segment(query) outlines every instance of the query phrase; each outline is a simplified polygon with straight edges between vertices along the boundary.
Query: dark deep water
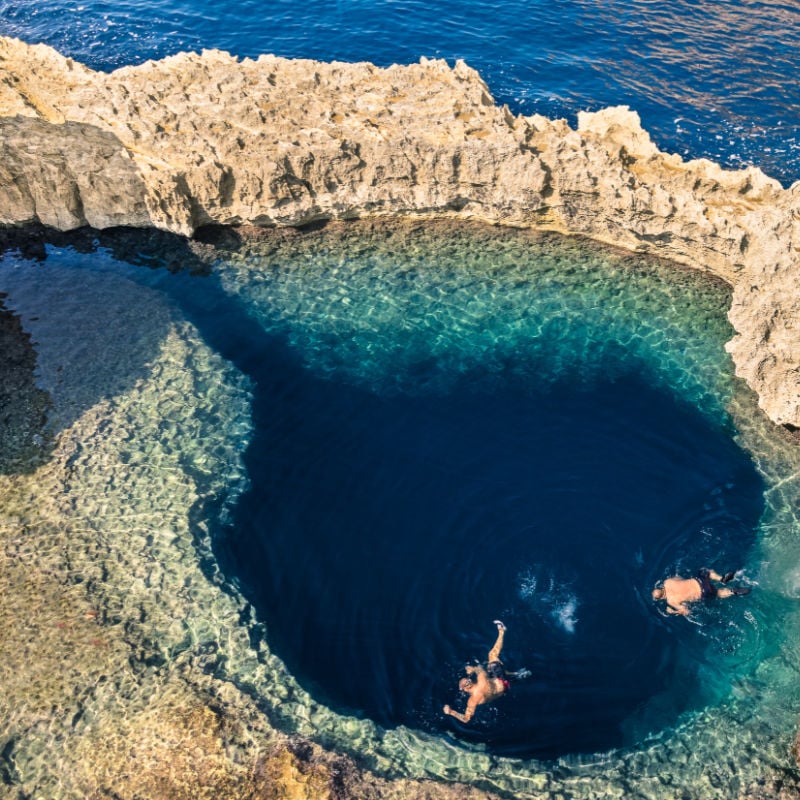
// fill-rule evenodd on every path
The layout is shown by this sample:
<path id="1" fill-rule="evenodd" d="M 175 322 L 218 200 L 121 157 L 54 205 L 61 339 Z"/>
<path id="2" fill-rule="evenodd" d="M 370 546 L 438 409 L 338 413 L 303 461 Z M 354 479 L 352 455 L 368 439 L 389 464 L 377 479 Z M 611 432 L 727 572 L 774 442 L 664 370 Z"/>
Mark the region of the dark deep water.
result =
<path id="1" fill-rule="evenodd" d="M 251 387 L 252 436 L 244 456 L 249 489 L 238 501 L 228 526 L 216 532 L 216 555 L 225 573 L 253 604 L 269 646 L 316 701 L 392 728 L 401 725 L 504 755 L 552 759 L 636 746 L 678 725 L 682 713 L 718 704 L 730 694 L 732 681 L 755 666 L 762 650 L 748 597 L 698 607 L 691 620 L 668 618 L 648 598 L 654 582 L 671 574 L 689 575 L 702 566 L 749 571 L 764 500 L 762 481 L 722 409 L 730 377 L 721 344 L 730 333 L 721 311 L 726 295 L 699 275 L 664 269 L 565 239 L 457 226 L 367 226 L 280 237 L 254 254 L 223 259 L 204 277 L 131 267 L 96 256 L 53 251 L 48 285 L 61 301 L 78 285 L 114 310 L 93 270 L 117 272 L 166 296 L 210 347 L 246 375 Z M 487 657 L 498 617 L 509 626 L 504 659 L 509 669 L 529 668 L 533 675 L 465 727 L 441 714 L 444 702 L 464 709 L 455 685 L 466 662 Z M 41 296 L 35 267 L 6 273 L 11 297 Z M 119 330 L 118 346 L 141 347 L 135 331 L 130 344 Z M 248 675 L 230 675 L 247 686 Z"/>
<path id="2" fill-rule="evenodd" d="M 490 394 L 467 375 L 448 396 L 386 397 L 311 376 L 289 357 L 265 353 L 257 374 L 256 434 L 246 459 L 253 487 L 240 506 L 229 556 L 269 628 L 270 642 L 305 686 L 338 709 L 363 713 L 380 723 L 454 732 L 503 754 L 545 758 L 605 750 L 674 721 L 679 713 L 707 701 L 697 670 L 726 634 L 713 607 L 700 624 L 719 627 L 710 646 L 687 622 L 661 619 L 647 597 L 656 579 L 709 563 L 725 570 L 740 566 L 762 509 L 761 485 L 749 460 L 722 431 L 632 375 L 585 390 L 563 383 L 537 395 L 516 385 L 511 371 Z M 492 620 L 499 617 L 508 625 L 505 659 L 510 670 L 528 666 L 534 675 L 491 708 L 483 707 L 468 730 L 440 715 L 444 701 L 464 708 L 454 689 L 464 662 L 485 657 L 496 635 Z"/>

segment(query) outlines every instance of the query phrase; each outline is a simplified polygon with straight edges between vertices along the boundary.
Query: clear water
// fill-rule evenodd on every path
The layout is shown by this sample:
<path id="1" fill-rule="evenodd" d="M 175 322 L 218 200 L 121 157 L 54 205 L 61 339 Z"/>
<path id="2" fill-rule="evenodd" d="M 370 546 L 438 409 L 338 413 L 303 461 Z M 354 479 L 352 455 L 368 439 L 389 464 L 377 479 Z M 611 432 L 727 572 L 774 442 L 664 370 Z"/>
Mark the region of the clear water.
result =
<path id="1" fill-rule="evenodd" d="M 367 716 L 384 726 L 404 725 L 481 742 L 502 755 L 549 758 L 628 745 L 716 697 L 697 677 L 722 651 L 739 649 L 751 632 L 743 607 L 711 610 L 700 634 L 663 624 L 646 597 L 657 579 L 707 563 L 739 564 L 746 559 L 763 508 L 762 483 L 748 457 L 732 442 L 724 408 L 730 387 L 725 357 L 704 361 L 709 326 L 718 325 L 718 349 L 728 332 L 724 322 L 701 314 L 688 329 L 681 324 L 687 292 L 710 303 L 724 301 L 725 290 L 610 254 L 596 254 L 568 240 L 511 233 L 500 243 L 477 231 L 433 241 L 424 228 L 404 226 L 370 239 L 307 235 L 279 252 L 247 254 L 226 286 L 252 305 L 260 325 L 289 342 L 292 350 L 259 359 L 254 440 L 246 458 L 252 489 L 240 506 L 225 560 L 271 625 L 271 643 L 306 687 L 332 705 Z M 493 639 L 492 619 L 500 616 L 509 624 L 509 658 L 536 676 L 465 730 L 441 717 L 465 660 L 485 657 Z"/>
<path id="2" fill-rule="evenodd" d="M 325 60 L 370 61 L 380 65 L 416 62 L 421 56 L 464 59 L 482 73 L 497 101 L 516 112 L 574 119 L 576 112 L 624 103 L 636 109 L 660 148 L 689 157 L 708 157 L 732 168 L 753 163 L 786 184 L 800 178 L 800 95 L 796 77 L 800 63 L 800 10 L 795 3 L 772 0 L 725 0 L 655 3 L 648 0 L 616 0 L 599 4 L 590 0 L 513 0 L 499 4 L 485 0 L 314 0 L 300 4 L 284 0 L 268 3 L 252 0 L 59 0 L 0 0 L 0 33 L 49 44 L 97 69 L 105 70 L 185 50 L 220 48 L 242 57 L 264 53 Z"/>
<path id="3" fill-rule="evenodd" d="M 127 248 L 51 248 L 43 264 L 8 255 L 0 265 L 0 290 L 36 344 L 38 381 L 52 396 L 50 462 L 25 484 L 25 515 L 42 515 L 70 544 L 79 571 L 100 575 L 86 590 L 152 652 L 153 666 L 143 673 L 141 702 L 148 708 L 157 671 L 194 657 L 206 672 L 244 688 L 278 726 L 354 753 L 383 774 L 464 780 L 529 797 L 552 790 L 573 798 L 597 796 L 598 787 L 650 797 L 666 787 L 704 787 L 703 797 L 720 797 L 763 777 L 791 737 L 800 702 L 792 663 L 800 580 L 794 557 L 797 455 L 779 441 L 734 380 L 725 345 L 727 289 L 697 275 L 562 238 L 473 226 L 399 224 L 330 226 L 318 232 L 280 233 L 221 252 L 204 275 L 140 265 L 203 266 L 185 245 L 167 256 L 139 240 Z M 485 657 L 498 615 L 508 623 L 507 666 L 531 668 L 533 677 L 465 728 L 440 716 L 443 702 L 460 703 L 454 685 L 464 661 Z M 708 564 L 740 570 L 738 580 L 755 588 L 751 596 L 699 608 L 690 622 L 662 617 L 647 596 L 656 579 Z M 16 769 L 35 786 L 59 762 L 41 758 L 41 732 L 27 751 L 23 734 L 14 752 Z M 86 717 L 113 726 L 118 698 L 99 693 Z M 68 487 L 54 494 L 49 474 L 63 461 Z M 53 723 L 49 752 L 59 753 L 70 739 Z"/>

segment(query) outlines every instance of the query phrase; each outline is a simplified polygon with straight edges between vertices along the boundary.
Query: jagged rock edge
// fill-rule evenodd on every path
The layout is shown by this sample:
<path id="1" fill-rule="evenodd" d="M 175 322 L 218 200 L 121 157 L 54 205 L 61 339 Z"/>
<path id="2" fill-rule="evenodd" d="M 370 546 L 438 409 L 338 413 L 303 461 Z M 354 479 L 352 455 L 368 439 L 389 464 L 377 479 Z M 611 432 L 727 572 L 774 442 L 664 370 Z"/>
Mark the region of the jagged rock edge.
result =
<path id="1" fill-rule="evenodd" d="M 728 346 L 738 373 L 758 395 L 760 406 L 776 424 L 800 428 L 800 341 L 793 321 L 798 318 L 797 256 L 800 245 L 800 182 L 786 189 L 755 167 L 730 172 L 705 159 L 689 160 L 658 150 L 633 110 L 621 107 L 579 113 L 577 127 L 540 116 L 516 116 L 496 105 L 483 79 L 463 62 L 421 59 L 419 64 L 381 68 L 372 65 L 290 60 L 270 55 L 241 60 L 220 51 L 181 54 L 108 73 L 94 72 L 46 47 L 0 37 L 0 225 L 14 226 L 37 222 L 63 231 L 79 227 L 150 226 L 189 236 L 204 224 L 294 226 L 325 219 L 402 215 L 441 216 L 579 234 L 713 273 L 733 286 L 730 319 L 737 333 Z"/>

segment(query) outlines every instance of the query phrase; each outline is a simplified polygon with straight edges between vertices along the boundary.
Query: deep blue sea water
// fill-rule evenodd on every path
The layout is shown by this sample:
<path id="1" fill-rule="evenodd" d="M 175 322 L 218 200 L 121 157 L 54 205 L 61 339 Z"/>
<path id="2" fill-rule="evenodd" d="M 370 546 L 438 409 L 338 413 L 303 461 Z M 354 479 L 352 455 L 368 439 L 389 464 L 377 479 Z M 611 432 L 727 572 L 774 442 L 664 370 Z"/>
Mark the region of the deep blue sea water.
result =
<path id="1" fill-rule="evenodd" d="M 220 48 L 244 58 L 264 53 L 325 60 L 370 61 L 379 65 L 415 62 L 422 56 L 464 60 L 482 73 L 498 103 L 508 103 L 514 112 L 565 117 L 573 123 L 576 112 L 625 103 L 637 111 L 660 148 L 689 157 L 708 157 L 732 168 L 752 163 L 787 184 L 800 178 L 800 6 L 778 0 L 679 0 L 669 3 L 641 0 L 520 0 L 498 3 L 487 0 L 310 0 L 306 3 L 215 0 L 0 0 L 0 33 L 49 44 L 96 69 L 107 70 L 184 50 Z"/>

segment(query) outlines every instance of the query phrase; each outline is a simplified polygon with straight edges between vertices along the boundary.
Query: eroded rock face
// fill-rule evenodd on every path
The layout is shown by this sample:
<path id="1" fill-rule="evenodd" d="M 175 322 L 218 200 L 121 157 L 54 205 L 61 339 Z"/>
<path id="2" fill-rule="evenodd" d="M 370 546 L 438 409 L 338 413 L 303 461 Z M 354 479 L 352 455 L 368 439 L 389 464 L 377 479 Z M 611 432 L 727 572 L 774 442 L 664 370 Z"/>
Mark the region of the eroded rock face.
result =
<path id="1" fill-rule="evenodd" d="M 634 112 L 622 107 L 580 114 L 576 131 L 563 120 L 518 116 L 495 104 L 479 74 L 460 61 L 452 69 L 442 60 L 380 69 L 370 64 L 323 63 L 266 56 L 244 62 L 218 51 L 181 55 L 107 73 L 95 73 L 50 49 L 1 38 L 0 57 L 0 225 L 40 222 L 64 230 L 84 226 L 152 226 L 187 235 L 206 224 L 297 225 L 320 219 L 403 214 L 450 216 L 578 233 L 634 250 L 648 252 L 719 275 L 735 288 L 730 318 L 738 334 L 728 345 L 739 373 L 757 393 L 763 409 L 775 423 L 800 427 L 800 337 L 798 330 L 797 256 L 800 245 L 800 183 L 787 190 L 755 168 L 729 172 L 706 160 L 689 161 L 658 151 Z"/>

